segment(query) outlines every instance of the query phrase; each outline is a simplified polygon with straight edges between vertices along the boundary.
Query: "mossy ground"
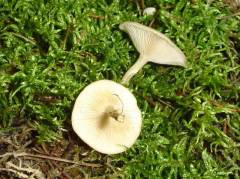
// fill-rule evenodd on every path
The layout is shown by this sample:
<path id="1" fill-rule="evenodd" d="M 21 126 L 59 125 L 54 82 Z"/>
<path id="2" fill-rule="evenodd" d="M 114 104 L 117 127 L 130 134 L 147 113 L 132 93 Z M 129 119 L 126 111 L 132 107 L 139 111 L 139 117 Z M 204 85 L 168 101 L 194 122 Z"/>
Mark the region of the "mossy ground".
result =
<path id="1" fill-rule="evenodd" d="M 142 16 L 143 0 L 136 5 L 135 1 L 121 0 L 101 0 L 97 1 L 79 0 L 37 0 L 0 0 L 0 138 L 0 148 L 1 154 L 26 147 L 28 152 L 36 152 L 35 148 L 39 146 L 48 146 L 46 151 L 62 148 L 73 153 L 68 159 L 90 161 L 103 164 L 103 168 L 99 170 L 78 166 L 75 172 L 67 170 L 65 164 L 61 166 L 65 172 L 65 176 L 81 175 L 86 177 L 117 176 L 131 178 L 218 178 L 238 177 L 240 173 L 240 42 L 240 19 L 238 11 L 229 8 L 229 4 L 224 1 L 215 1 L 159 0 L 145 1 L 145 6 L 155 6 L 158 11 L 154 17 Z M 70 120 L 72 107 L 77 96 L 85 86 L 96 80 L 108 79 L 120 82 L 123 75 L 139 56 L 126 33 L 119 31 L 118 25 L 125 21 L 135 21 L 152 27 L 165 34 L 175 42 L 183 51 L 187 58 L 187 68 L 168 66 L 161 66 L 149 63 L 131 81 L 129 88 L 136 97 L 143 114 L 143 126 L 141 134 L 136 144 L 125 153 L 112 156 L 101 155 L 81 143 L 79 139 L 75 141 L 69 139 L 76 138 L 71 130 Z M 16 144 L 19 134 L 28 136 Z M 5 148 L 10 143 L 20 148 Z M 1 168 L 5 167 L 6 160 L 1 160 Z M 41 170 L 43 166 L 36 164 L 32 166 Z M 31 145 L 24 145 L 24 141 L 32 141 Z M 24 133 L 25 128 L 29 128 L 28 135 Z M 56 156 L 63 157 L 63 153 L 59 152 Z M 58 172 L 51 175 L 62 177 Z M 50 175 L 51 170 L 46 170 L 46 174 Z M 50 169 L 52 165 L 46 162 Z"/>

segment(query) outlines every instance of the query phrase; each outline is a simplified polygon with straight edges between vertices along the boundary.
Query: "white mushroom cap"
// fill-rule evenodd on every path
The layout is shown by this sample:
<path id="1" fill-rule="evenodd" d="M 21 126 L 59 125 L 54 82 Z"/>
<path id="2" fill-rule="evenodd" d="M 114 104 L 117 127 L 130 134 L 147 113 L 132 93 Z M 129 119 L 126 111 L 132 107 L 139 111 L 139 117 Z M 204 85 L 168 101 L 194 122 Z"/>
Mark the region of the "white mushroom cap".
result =
<path id="1" fill-rule="evenodd" d="M 144 15 L 151 16 L 155 14 L 156 12 L 156 8 L 154 7 L 148 7 L 144 9 L 143 14 Z"/>
<path id="2" fill-rule="evenodd" d="M 132 76 L 138 72 L 148 61 L 160 64 L 171 65 L 185 66 L 186 63 L 185 56 L 181 50 L 167 37 L 163 34 L 149 27 L 140 24 L 135 22 L 125 22 L 121 24 L 120 24 L 119 28 L 124 31 L 128 33 L 134 45 L 140 54 L 140 56 L 136 63 L 127 71 L 123 78 L 122 83 L 124 84 L 128 82 Z"/>
<path id="3" fill-rule="evenodd" d="M 90 146 L 97 151 L 106 154 L 115 154 L 120 153 L 124 151 L 133 145 L 140 133 L 142 120 L 141 117 L 141 113 L 137 105 L 137 101 L 133 95 L 128 89 L 121 85 L 115 82 L 108 80 L 101 80 L 92 83 L 85 88 L 80 94 L 77 98 L 73 109 L 72 116 L 72 125 L 74 130 L 81 139 Z"/>

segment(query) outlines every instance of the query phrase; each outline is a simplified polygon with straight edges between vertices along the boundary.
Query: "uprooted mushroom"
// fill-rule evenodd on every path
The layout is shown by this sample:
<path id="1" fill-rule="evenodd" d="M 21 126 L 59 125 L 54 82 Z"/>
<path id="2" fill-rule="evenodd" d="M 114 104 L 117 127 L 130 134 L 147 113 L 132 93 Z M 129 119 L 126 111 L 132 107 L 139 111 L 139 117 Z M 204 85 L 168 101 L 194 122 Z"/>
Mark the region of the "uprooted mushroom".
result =
<path id="1" fill-rule="evenodd" d="M 124 31 L 128 33 L 133 43 L 140 55 L 138 59 L 134 65 L 126 72 L 122 80 L 122 84 L 127 84 L 132 77 L 148 62 L 152 62 L 160 64 L 171 65 L 185 66 L 186 63 L 185 56 L 181 50 L 167 37 L 163 34 L 149 27 L 140 24 L 135 22 L 125 22 L 121 24 L 120 24 L 119 28 Z"/>

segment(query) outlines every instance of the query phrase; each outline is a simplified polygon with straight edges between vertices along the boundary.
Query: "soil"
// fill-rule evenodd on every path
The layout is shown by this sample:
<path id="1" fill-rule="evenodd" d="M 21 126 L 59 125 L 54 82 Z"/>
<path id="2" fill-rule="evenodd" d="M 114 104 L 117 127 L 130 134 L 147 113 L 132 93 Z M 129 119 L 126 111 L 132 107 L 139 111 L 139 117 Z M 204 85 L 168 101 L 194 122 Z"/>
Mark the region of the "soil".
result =
<path id="1" fill-rule="evenodd" d="M 44 143 L 40 144 L 37 142 L 35 129 L 26 124 L 17 127 L 10 131 L 4 133 L 0 133 L 0 179 L 25 178 L 35 178 L 39 179 L 50 178 L 58 179 L 81 178 L 90 178 L 88 177 L 101 178 L 110 177 L 119 172 L 112 166 L 112 160 L 110 156 L 100 154 L 94 151 L 81 141 L 72 130 L 69 126 L 62 139 L 62 140 L 50 143 Z"/>

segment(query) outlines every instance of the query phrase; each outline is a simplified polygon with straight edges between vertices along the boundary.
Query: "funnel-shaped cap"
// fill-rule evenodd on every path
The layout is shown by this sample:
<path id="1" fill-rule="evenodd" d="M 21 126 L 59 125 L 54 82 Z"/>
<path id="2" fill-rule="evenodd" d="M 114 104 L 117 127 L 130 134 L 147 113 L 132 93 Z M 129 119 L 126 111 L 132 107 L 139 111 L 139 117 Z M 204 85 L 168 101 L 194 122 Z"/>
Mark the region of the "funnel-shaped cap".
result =
<path id="1" fill-rule="evenodd" d="M 134 45 L 140 54 L 142 58 L 146 58 L 147 61 L 149 61 L 160 64 L 173 65 L 185 66 L 185 57 L 182 51 L 167 37 L 163 34 L 153 29 L 135 22 L 124 22 L 119 26 L 121 30 L 122 30 L 128 33 Z"/>

